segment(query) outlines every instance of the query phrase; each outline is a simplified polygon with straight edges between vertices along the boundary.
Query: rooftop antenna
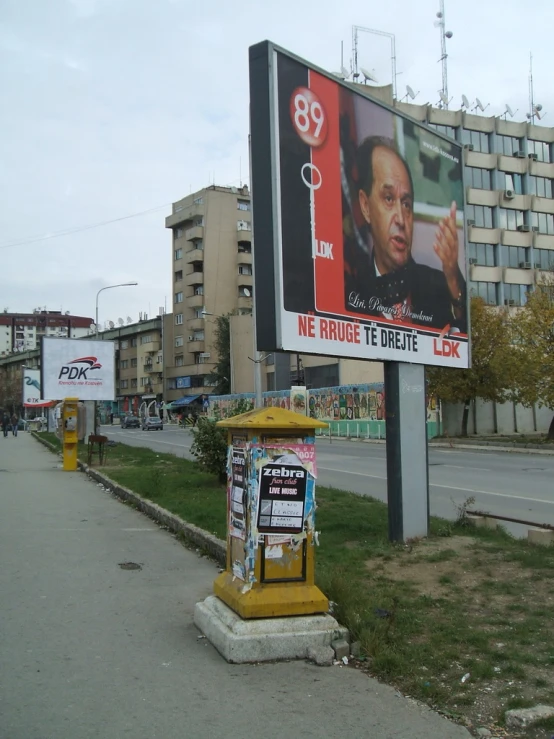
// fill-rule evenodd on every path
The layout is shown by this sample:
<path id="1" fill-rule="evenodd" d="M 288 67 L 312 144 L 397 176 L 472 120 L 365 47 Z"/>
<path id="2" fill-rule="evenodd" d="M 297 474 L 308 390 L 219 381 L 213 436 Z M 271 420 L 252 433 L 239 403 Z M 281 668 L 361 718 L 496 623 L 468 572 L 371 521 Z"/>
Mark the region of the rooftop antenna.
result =
<path id="1" fill-rule="evenodd" d="M 444 0 L 440 0 L 440 8 L 436 15 L 437 19 L 433 24 L 440 29 L 441 45 L 441 56 L 439 60 L 442 64 L 442 87 L 440 96 L 443 108 L 448 109 L 449 100 L 448 95 L 447 62 L 446 39 L 452 38 L 453 32 L 449 30 L 446 30 L 445 19 Z"/>
<path id="2" fill-rule="evenodd" d="M 466 109 L 466 110 L 470 108 L 470 104 L 468 99 L 466 95 L 462 94 L 462 109 Z"/>
<path id="3" fill-rule="evenodd" d="M 515 110 L 517 111 L 513 111 L 511 107 L 507 104 L 506 103 L 504 112 L 502 115 L 504 116 L 504 120 L 508 120 L 507 119 L 508 114 L 512 119 L 518 111 L 518 109 Z"/>
<path id="4" fill-rule="evenodd" d="M 412 101 L 416 98 L 420 91 L 419 90 L 416 94 L 414 91 L 409 85 L 406 85 L 406 94 L 404 98 L 403 97 L 401 101 L 407 101 L 409 97 Z"/>
<path id="5" fill-rule="evenodd" d="M 359 26 L 352 26 L 352 75 L 355 82 L 359 76 L 358 65 L 358 32 L 363 32 L 389 38 L 391 43 L 391 79 L 393 95 L 393 100 L 397 100 L 397 85 L 396 58 L 395 35 L 391 33 Z M 363 75 L 364 70 L 360 68 Z"/>
<path id="6" fill-rule="evenodd" d="M 532 68 L 532 53 L 530 53 L 529 87 L 529 113 L 526 114 L 527 119 L 532 123 L 534 123 L 535 119 L 541 120 L 546 114 L 541 112 L 543 111 L 542 105 L 534 102 L 534 92 Z"/>
<path id="7" fill-rule="evenodd" d="M 479 110 L 483 112 L 488 108 L 490 104 L 488 102 L 486 106 L 483 106 L 483 105 L 479 98 L 476 98 L 474 107 L 471 109 L 474 111 Z"/>

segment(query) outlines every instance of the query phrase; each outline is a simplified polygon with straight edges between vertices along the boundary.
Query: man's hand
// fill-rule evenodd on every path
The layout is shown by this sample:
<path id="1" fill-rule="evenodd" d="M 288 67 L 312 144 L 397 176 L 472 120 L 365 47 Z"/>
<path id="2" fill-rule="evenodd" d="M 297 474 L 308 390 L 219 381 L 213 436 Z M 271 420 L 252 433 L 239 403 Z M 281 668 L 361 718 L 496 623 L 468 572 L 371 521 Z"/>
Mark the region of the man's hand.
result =
<path id="1" fill-rule="evenodd" d="M 441 260 L 444 273 L 451 296 L 453 300 L 458 300 L 461 288 L 459 281 L 458 253 L 459 249 L 458 236 L 456 225 L 456 203 L 452 202 L 449 215 L 442 219 L 437 230 L 434 246 L 434 250 Z"/>

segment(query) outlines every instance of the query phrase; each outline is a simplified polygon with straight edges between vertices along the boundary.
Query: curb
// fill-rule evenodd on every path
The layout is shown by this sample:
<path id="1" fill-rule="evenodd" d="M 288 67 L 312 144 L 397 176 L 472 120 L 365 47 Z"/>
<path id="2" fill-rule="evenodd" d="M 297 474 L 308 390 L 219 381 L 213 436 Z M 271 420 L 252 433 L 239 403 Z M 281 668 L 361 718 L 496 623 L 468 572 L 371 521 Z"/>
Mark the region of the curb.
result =
<path id="1" fill-rule="evenodd" d="M 182 535 L 186 540 L 208 554 L 220 564 L 225 565 L 226 561 L 226 542 L 195 525 L 187 522 L 148 499 L 142 497 L 133 491 L 117 483 L 106 475 L 78 460 L 78 468 L 92 479 L 100 483 L 115 496 L 126 502 L 130 503 L 141 512 L 169 530 L 173 533 Z M 51 451 L 59 455 L 58 449 L 48 441 L 32 432 L 32 436 Z"/>

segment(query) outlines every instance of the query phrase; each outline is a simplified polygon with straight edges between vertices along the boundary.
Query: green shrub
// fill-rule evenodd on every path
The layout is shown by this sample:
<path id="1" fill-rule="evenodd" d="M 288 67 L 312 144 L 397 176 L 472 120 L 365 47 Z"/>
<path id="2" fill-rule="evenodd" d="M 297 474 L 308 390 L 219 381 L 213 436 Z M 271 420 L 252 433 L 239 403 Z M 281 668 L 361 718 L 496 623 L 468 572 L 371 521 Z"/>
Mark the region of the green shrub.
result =
<path id="1" fill-rule="evenodd" d="M 194 440 L 191 448 L 191 452 L 195 458 L 197 463 L 200 468 L 217 476 L 220 482 L 225 482 L 227 477 L 226 465 L 227 463 L 227 434 L 226 430 L 216 426 L 216 421 L 202 417 L 198 419 L 197 427 L 193 429 L 194 436 Z"/>

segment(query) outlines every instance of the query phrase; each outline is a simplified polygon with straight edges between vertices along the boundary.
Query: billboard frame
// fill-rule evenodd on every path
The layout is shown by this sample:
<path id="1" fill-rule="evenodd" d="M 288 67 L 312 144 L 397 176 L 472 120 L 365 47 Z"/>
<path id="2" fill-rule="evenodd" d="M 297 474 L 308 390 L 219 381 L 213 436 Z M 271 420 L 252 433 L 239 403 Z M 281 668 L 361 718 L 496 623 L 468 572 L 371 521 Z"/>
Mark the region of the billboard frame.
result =
<path id="1" fill-rule="evenodd" d="M 41 340 L 41 355 L 40 380 L 42 396 L 46 400 L 61 401 L 68 397 L 76 397 L 80 400 L 97 402 L 115 400 L 116 394 L 116 354 L 115 341 L 86 338 L 82 339 L 71 339 L 43 336 Z M 76 352 L 76 358 L 68 362 L 81 370 L 74 379 L 78 381 L 68 385 L 67 390 L 63 393 L 56 392 L 54 397 L 47 397 L 52 394 L 50 385 L 53 381 L 48 375 L 53 369 L 47 365 L 50 361 L 45 352 L 45 345 L 53 346 L 54 341 L 66 350 L 73 348 Z M 102 346 L 111 354 L 109 358 L 110 364 L 106 369 L 110 372 L 106 381 L 102 376 L 102 393 L 93 392 L 94 384 L 94 375 L 90 378 L 85 374 L 89 371 L 94 371 L 95 367 L 91 366 L 90 360 L 98 358 L 91 356 L 82 357 L 87 361 L 77 366 L 76 361 L 80 355 L 87 354 L 91 345 Z M 73 380 L 74 371 L 68 373 L 68 380 Z M 57 370 L 62 366 L 69 367 L 66 360 L 61 365 L 57 365 Z M 109 391 L 104 392 L 104 386 L 110 382 Z M 80 381 L 83 376 L 87 384 Z M 60 380 L 61 369 L 57 376 Z M 75 352 L 67 351 L 70 355 Z M 90 368 L 85 368 L 88 363 Z M 101 365 L 100 369 L 106 365 Z"/>
<path id="2" fill-rule="evenodd" d="M 468 267 L 464 172 L 465 168 L 462 144 L 420 122 L 401 111 L 373 97 L 359 86 L 341 79 L 270 41 L 266 40 L 249 48 L 250 89 L 250 113 L 254 259 L 256 345 L 258 350 L 308 354 L 371 361 L 409 361 L 424 365 L 466 367 L 462 363 L 454 365 L 445 361 L 429 361 L 429 359 L 376 356 L 363 356 L 343 352 L 323 351 L 305 339 L 303 348 L 287 346 L 283 332 L 282 317 L 285 312 L 282 283 L 284 278 L 281 232 L 282 226 L 280 144 L 277 55 L 281 55 L 320 75 L 338 86 L 422 130 L 427 131 L 450 147 L 454 146 L 459 149 L 460 182 L 463 207 L 463 236 L 459 242 L 464 251 L 465 313 L 467 344 L 467 366 L 471 367 L 471 330 L 469 310 L 470 298 L 468 291 L 469 272 Z M 364 317 L 343 319 L 367 325 L 373 322 L 370 315 Z M 317 311 L 314 304 L 314 315 L 327 317 L 333 314 Z"/>

